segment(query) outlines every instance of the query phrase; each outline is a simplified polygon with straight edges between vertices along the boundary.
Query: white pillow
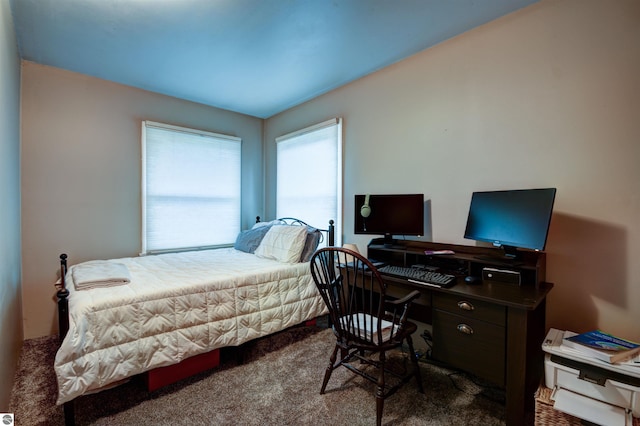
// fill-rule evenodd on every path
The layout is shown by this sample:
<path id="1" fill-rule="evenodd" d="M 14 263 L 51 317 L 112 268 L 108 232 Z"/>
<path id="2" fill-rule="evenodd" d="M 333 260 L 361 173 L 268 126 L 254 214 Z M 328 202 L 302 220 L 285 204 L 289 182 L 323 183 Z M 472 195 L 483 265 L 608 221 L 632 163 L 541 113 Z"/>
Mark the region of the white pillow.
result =
<path id="1" fill-rule="evenodd" d="M 295 263 L 299 262 L 306 239 L 307 230 L 305 226 L 285 225 L 273 225 L 266 234 L 256 249 L 254 254 L 260 257 L 272 259 L 287 263 Z"/>

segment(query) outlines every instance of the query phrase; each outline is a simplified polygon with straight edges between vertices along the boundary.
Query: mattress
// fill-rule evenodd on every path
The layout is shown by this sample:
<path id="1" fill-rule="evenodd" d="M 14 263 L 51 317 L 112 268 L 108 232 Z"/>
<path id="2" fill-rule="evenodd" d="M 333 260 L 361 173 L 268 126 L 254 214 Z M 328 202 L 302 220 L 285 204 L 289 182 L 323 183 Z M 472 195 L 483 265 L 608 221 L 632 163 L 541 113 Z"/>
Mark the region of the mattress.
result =
<path id="1" fill-rule="evenodd" d="M 56 355 L 54 367 L 58 383 L 58 405 L 84 394 L 101 389 L 126 378 L 159 367 L 175 364 L 186 358 L 218 348 L 237 345 L 276 332 L 326 313 L 326 308 L 311 277 L 309 263 L 286 264 L 229 248 L 110 260 L 127 266 L 131 277 L 129 284 L 76 291 L 73 281 L 73 265 L 69 269 L 66 278 L 66 286 L 69 291 L 69 330 Z"/>

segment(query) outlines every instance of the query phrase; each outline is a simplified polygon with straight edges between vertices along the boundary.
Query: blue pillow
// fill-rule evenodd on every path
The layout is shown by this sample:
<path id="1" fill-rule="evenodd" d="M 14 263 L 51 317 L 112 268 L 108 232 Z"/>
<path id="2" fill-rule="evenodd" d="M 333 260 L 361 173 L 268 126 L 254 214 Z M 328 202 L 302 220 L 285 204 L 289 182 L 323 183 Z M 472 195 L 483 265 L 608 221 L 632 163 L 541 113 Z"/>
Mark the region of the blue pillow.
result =
<path id="1" fill-rule="evenodd" d="M 235 242 L 234 247 L 237 250 L 253 254 L 270 228 L 272 226 L 262 226 L 256 228 L 243 231 L 239 233 Z"/>
<path id="2" fill-rule="evenodd" d="M 318 246 L 322 236 L 321 232 L 317 229 L 309 226 L 307 226 L 307 234 L 306 238 L 305 245 L 302 252 L 300 262 L 308 262 L 316 250 Z"/>

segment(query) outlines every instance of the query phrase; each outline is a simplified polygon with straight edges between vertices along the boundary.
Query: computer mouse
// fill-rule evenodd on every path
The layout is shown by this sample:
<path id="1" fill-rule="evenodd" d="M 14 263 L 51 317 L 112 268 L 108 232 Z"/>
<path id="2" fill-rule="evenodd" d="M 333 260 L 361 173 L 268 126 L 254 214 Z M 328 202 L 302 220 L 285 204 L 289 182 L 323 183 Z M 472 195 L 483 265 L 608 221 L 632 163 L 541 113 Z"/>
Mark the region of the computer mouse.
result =
<path id="1" fill-rule="evenodd" d="M 480 277 L 472 276 L 466 276 L 464 279 L 465 283 L 468 284 L 479 284 L 481 283 L 481 279 Z"/>

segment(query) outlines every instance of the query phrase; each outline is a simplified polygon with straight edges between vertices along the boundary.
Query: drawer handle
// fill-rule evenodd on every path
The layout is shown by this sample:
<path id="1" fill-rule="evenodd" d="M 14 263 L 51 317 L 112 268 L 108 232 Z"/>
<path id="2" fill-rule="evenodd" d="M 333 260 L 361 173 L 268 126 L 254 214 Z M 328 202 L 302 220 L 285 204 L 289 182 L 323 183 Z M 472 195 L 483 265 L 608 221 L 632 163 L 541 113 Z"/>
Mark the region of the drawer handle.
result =
<path id="1" fill-rule="evenodd" d="M 460 309 L 468 311 L 472 311 L 475 309 L 473 305 L 470 303 L 466 301 L 461 301 L 457 304 Z"/>
<path id="2" fill-rule="evenodd" d="M 458 324 L 457 329 L 459 332 L 470 335 L 473 334 L 473 330 L 469 325 L 462 323 L 463 324 Z"/>

